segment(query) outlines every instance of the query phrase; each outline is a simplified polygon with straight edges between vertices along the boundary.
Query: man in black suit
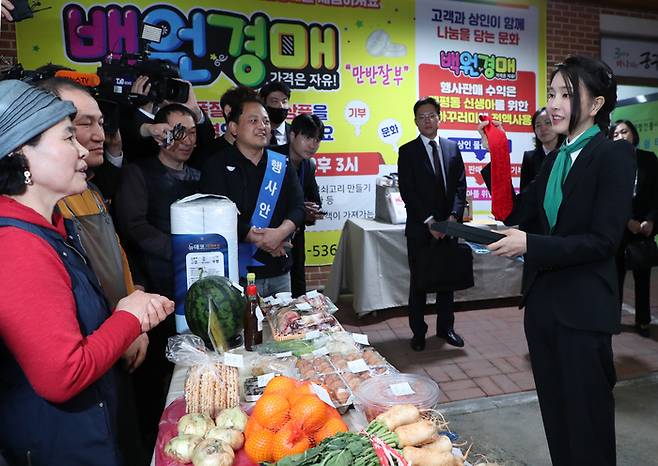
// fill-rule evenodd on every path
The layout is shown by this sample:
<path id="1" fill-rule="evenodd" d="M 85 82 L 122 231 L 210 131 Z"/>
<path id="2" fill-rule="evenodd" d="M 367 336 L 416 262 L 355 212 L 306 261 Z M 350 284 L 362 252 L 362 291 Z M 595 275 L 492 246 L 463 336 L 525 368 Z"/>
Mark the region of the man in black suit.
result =
<path id="1" fill-rule="evenodd" d="M 291 127 L 292 126 L 285 121 L 287 117 L 289 108 L 289 101 L 291 94 L 291 90 L 285 83 L 278 81 L 274 81 L 265 85 L 260 89 L 259 94 L 260 98 L 264 101 L 267 113 L 269 117 L 271 125 L 271 132 L 270 145 L 274 146 L 288 144 Z"/>
<path id="2" fill-rule="evenodd" d="M 427 293 L 437 291 L 437 336 L 445 339 L 448 344 L 459 347 L 464 346 L 464 341 L 454 330 L 454 302 L 452 289 L 440 286 L 436 289 L 427 289 L 426 277 L 432 274 L 436 267 L 450 267 L 452 264 L 442 264 L 441 249 L 450 247 L 455 240 L 429 228 L 433 222 L 446 220 L 455 222 L 461 219 L 465 204 L 466 192 L 465 169 L 457 143 L 437 136 L 440 117 L 440 106 L 434 98 L 422 98 L 413 106 L 415 121 L 420 133 L 419 137 L 399 148 L 398 169 L 400 193 L 405 203 L 407 214 L 405 233 L 407 238 L 408 258 L 411 278 L 409 296 L 409 321 L 413 334 L 411 346 L 414 351 L 424 350 L 427 326 L 424 320 Z M 433 264 L 425 259 L 438 247 L 438 254 L 431 256 L 436 260 Z"/>

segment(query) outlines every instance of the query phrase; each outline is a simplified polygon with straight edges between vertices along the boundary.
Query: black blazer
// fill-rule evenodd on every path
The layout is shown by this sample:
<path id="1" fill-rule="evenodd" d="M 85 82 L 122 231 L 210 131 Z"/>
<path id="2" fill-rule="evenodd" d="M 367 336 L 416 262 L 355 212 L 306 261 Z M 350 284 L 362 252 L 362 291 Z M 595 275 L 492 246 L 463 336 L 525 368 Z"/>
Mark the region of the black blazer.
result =
<path id="1" fill-rule="evenodd" d="M 658 160 L 656 156 L 653 152 L 638 149 L 636 150 L 637 166 L 637 182 L 633 201 L 632 218 L 639 221 L 650 220 L 655 224 L 658 219 Z"/>
<path id="2" fill-rule="evenodd" d="M 424 239 L 429 240 L 431 236 L 425 221 L 428 217 L 433 216 L 436 221 L 446 220 L 454 211 L 458 220 L 462 217 L 466 199 L 466 185 L 464 164 L 457 143 L 440 137 L 440 145 L 444 160 L 447 159 L 446 176 L 446 195 L 442 197 L 438 191 L 439 187 L 427 152 L 420 136 L 415 139 L 401 146 L 399 150 L 398 165 L 399 188 L 407 210 L 407 217 L 405 233 L 408 238 Z"/>
<path id="3" fill-rule="evenodd" d="M 525 151 L 523 155 L 520 178 L 520 189 L 523 190 L 536 176 L 539 172 L 542 165 L 546 157 L 546 154 L 541 146 L 540 147 L 531 151 Z"/>
<path id="4" fill-rule="evenodd" d="M 543 202 L 548 180 L 557 152 L 550 153 L 534 181 L 515 198 L 514 210 L 506 220 L 506 224 L 532 221 L 539 226 L 539 234 L 527 234 L 527 249 L 524 271 L 523 304 L 541 308 L 540 312 L 552 312 L 561 324 L 571 328 L 617 334 L 620 329 L 620 312 L 615 255 L 631 212 L 631 205 L 636 163 L 632 146 L 624 141 L 610 141 L 600 132 L 580 153 L 572 166 L 563 187 L 563 200 L 554 230 L 550 231 L 543 206 Z"/>

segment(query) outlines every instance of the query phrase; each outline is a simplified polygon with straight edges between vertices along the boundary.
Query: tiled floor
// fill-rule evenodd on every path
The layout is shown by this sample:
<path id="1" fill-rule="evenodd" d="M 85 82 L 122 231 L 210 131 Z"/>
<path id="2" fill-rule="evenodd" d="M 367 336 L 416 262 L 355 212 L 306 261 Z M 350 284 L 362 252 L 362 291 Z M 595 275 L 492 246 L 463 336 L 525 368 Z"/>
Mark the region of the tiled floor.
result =
<path id="1" fill-rule="evenodd" d="M 420 353 L 412 351 L 409 345 L 410 333 L 405 308 L 380 311 L 376 316 L 370 315 L 360 319 L 355 319 L 348 297 L 339 300 L 339 318 L 348 330 L 368 333 L 371 343 L 400 371 L 428 375 L 438 382 L 441 389 L 440 402 L 456 401 L 533 390 L 534 386 L 523 328 L 523 312 L 515 307 L 510 307 L 456 312 L 455 328 L 467 344 L 461 349 L 448 346 L 428 332 L 426 350 Z M 633 317 L 627 310 L 622 319 L 624 326 L 622 333 L 613 338 L 617 374 L 620 379 L 631 378 L 658 371 L 658 325 L 654 324 L 652 338 L 643 338 L 632 331 Z M 658 317 L 658 273 L 654 273 L 652 283 L 652 314 Z M 626 307 L 632 304 L 632 279 L 628 279 L 625 287 Z M 430 329 L 435 328 L 436 316 L 426 315 L 425 319 Z"/>

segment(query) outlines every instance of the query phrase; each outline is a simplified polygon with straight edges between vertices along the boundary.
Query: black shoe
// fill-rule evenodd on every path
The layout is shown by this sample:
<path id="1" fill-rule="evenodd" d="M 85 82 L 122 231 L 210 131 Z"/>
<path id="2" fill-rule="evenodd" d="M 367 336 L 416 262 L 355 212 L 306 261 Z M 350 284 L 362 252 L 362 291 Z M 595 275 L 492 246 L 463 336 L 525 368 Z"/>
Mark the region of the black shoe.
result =
<path id="1" fill-rule="evenodd" d="M 650 324 L 639 324 L 635 326 L 637 333 L 641 336 L 646 338 L 650 338 L 651 337 L 650 330 Z"/>
<path id="2" fill-rule="evenodd" d="M 464 341 L 458 334 L 457 335 L 452 327 L 448 331 L 444 332 L 437 332 L 437 336 L 445 340 L 449 345 L 457 347 L 464 347 Z"/>
<path id="3" fill-rule="evenodd" d="M 418 336 L 414 335 L 411 340 L 410 344 L 412 349 L 415 351 L 423 351 L 425 348 L 425 339 L 424 335 L 422 336 Z"/>

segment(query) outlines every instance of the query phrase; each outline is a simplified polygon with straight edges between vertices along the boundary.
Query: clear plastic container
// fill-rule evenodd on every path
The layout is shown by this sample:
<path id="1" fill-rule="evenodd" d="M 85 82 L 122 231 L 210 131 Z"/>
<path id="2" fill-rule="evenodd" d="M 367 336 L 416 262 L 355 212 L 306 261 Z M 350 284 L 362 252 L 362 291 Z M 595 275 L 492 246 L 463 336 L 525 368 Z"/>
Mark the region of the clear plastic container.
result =
<path id="1" fill-rule="evenodd" d="M 369 422 L 394 405 L 401 404 L 412 404 L 421 410 L 434 408 L 438 401 L 440 392 L 438 384 L 428 377 L 415 374 L 394 373 L 370 378 L 363 382 L 354 393 L 354 404 L 366 417 Z"/>

